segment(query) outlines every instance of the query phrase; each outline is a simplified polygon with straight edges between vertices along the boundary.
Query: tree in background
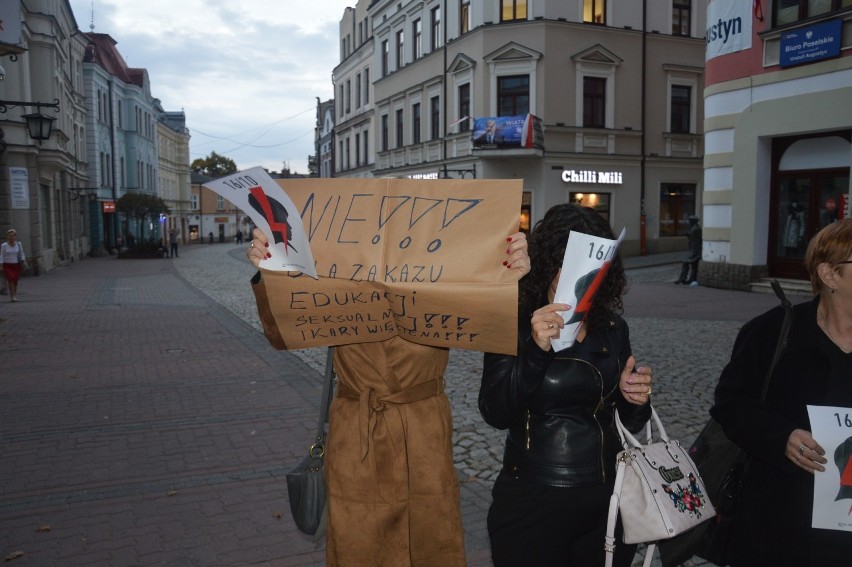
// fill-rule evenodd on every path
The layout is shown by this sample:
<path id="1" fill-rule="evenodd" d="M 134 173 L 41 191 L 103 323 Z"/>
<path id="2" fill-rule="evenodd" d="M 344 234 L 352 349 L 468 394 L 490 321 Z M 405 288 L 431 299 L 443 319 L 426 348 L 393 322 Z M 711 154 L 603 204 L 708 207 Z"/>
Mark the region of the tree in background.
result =
<path id="1" fill-rule="evenodd" d="M 116 210 L 130 217 L 137 220 L 137 226 L 139 230 L 138 239 L 140 243 L 144 241 L 144 234 L 145 220 L 148 218 L 159 220 L 160 214 L 169 214 L 170 210 L 163 199 L 157 196 L 144 193 L 132 192 L 128 192 L 118 199 L 116 203 Z"/>
<path id="2" fill-rule="evenodd" d="M 197 158 L 191 164 L 191 169 L 196 172 L 206 175 L 213 178 L 217 178 L 238 172 L 236 163 L 231 158 L 217 154 L 214 150 L 205 158 Z"/>

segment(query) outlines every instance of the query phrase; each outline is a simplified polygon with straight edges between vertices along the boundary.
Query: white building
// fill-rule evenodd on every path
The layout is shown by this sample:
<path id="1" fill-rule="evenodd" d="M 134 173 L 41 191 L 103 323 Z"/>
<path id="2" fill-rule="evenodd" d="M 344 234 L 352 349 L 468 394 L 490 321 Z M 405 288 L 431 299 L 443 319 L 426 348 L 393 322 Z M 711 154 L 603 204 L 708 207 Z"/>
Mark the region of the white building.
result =
<path id="1" fill-rule="evenodd" d="M 13 226 L 37 275 L 90 253 L 90 206 L 85 189 L 88 185 L 85 154 L 86 110 L 83 97 L 81 64 L 86 42 L 77 32 L 77 25 L 67 0 L 4 0 L 0 5 L 0 54 L 3 70 L 0 86 L 0 133 L 0 233 Z M 24 115 L 38 113 L 54 119 L 51 137 L 42 141 L 33 140 L 24 123 Z M 32 103 L 43 103 L 51 106 L 39 106 Z"/>
<path id="2" fill-rule="evenodd" d="M 363 0 L 347 10 L 341 23 L 341 62 L 334 70 L 337 117 L 335 128 L 337 176 L 375 176 L 521 178 L 525 182 L 521 227 L 527 229 L 554 204 L 572 201 L 595 207 L 617 230 L 628 229 L 623 251 L 628 255 L 684 249 L 688 215 L 702 212 L 703 156 L 703 117 L 705 5 L 689 0 L 657 2 L 603 2 L 599 0 L 576 0 L 473 2 L 466 0 Z M 492 141 L 483 133 L 490 119 L 505 132 Z M 360 94 L 367 73 L 372 90 Z"/>

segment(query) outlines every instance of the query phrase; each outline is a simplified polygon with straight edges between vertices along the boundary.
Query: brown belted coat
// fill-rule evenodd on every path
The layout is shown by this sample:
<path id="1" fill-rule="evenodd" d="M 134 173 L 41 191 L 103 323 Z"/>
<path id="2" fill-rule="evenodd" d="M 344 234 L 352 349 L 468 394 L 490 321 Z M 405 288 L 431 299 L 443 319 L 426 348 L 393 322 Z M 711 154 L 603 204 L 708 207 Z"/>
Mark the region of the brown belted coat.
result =
<path id="1" fill-rule="evenodd" d="M 458 480 L 453 463 L 451 409 L 443 388 L 448 350 L 417 344 L 395 337 L 385 341 L 335 347 L 334 366 L 338 377 L 337 394 L 331 405 L 325 467 L 329 516 L 325 564 L 332 567 L 390 566 L 397 567 L 465 567 Z M 254 286 L 260 316 L 270 340 L 276 344 L 269 331 L 275 327 L 262 282 Z"/>

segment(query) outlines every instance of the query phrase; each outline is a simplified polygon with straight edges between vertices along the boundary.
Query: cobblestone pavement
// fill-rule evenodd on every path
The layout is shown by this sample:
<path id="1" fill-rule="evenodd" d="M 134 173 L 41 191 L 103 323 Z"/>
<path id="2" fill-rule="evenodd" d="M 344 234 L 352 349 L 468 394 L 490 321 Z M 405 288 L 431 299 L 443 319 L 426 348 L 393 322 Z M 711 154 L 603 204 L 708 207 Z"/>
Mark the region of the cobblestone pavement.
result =
<path id="1" fill-rule="evenodd" d="M 776 297 L 758 294 L 676 286 L 671 283 L 678 276 L 680 265 L 671 262 L 678 256 L 669 255 L 667 264 L 630 269 L 631 261 L 626 261 L 629 285 L 633 288 L 625 297 L 625 317 L 630 325 L 632 346 L 638 363 L 650 365 L 654 371 L 654 403 L 669 436 L 689 446 L 706 420 L 712 401 L 713 387 L 728 357 L 736 334 L 743 322 L 777 304 Z M 488 501 L 490 488 L 500 469 L 504 432 L 493 429 L 482 421 L 476 408 L 483 354 L 470 351 L 452 350 L 447 371 L 447 394 L 451 402 L 454 416 L 454 450 L 455 462 L 463 482 L 480 484 Z M 182 276 L 217 302 L 257 329 L 261 330 L 248 282 L 253 270 L 245 257 L 245 246 L 191 246 L 174 264 Z M 321 373 L 324 362 L 323 349 L 306 349 L 293 352 L 303 361 Z M 707 565 L 699 561 L 690 561 L 687 566 Z M 635 564 L 641 564 L 641 549 Z M 632 264 L 640 266 L 642 259 Z M 487 507 L 487 500 L 479 508 Z"/>

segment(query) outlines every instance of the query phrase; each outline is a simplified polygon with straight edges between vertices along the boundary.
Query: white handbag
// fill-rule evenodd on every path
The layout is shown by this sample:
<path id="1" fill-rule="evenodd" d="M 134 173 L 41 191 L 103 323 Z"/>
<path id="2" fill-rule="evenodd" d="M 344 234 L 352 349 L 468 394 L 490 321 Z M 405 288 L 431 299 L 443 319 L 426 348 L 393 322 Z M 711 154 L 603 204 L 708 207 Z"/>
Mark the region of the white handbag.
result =
<path id="1" fill-rule="evenodd" d="M 618 454 L 614 489 L 611 497 L 605 545 L 607 567 L 611 567 L 615 548 L 614 534 L 617 518 L 620 513 L 623 529 L 623 540 L 626 544 L 649 543 L 644 565 L 649 567 L 656 547 L 653 542 L 668 539 L 691 529 L 716 515 L 697 468 L 678 441 L 669 439 L 656 411 L 651 407 L 651 413 L 661 441 L 652 442 L 651 421 L 646 425 L 647 444 L 643 445 L 623 426 L 616 410 L 615 423 L 625 450 Z"/>

